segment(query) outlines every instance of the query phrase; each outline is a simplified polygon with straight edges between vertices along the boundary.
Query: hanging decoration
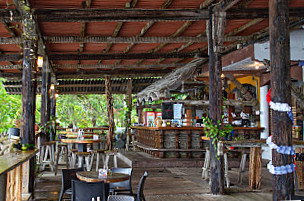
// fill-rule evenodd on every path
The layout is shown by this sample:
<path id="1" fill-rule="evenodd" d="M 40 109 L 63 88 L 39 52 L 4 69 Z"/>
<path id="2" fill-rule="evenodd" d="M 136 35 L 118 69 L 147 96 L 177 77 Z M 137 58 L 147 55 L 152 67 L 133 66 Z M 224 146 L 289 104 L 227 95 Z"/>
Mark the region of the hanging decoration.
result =
<path id="1" fill-rule="evenodd" d="M 266 96 L 266 99 L 271 109 L 277 111 L 282 112 L 286 112 L 292 122 L 293 125 L 293 114 L 290 106 L 286 103 L 278 103 L 280 102 L 274 103 L 276 102 L 271 101 L 271 88 L 270 88 Z"/>
<path id="2" fill-rule="evenodd" d="M 272 165 L 272 161 L 271 161 L 267 164 L 267 168 L 271 174 L 279 175 L 291 173 L 295 171 L 295 164 L 293 163 L 287 165 L 279 166 L 276 167 Z M 272 136 L 271 136 L 267 138 L 266 142 L 271 149 L 275 149 L 278 153 L 288 155 L 295 155 L 295 151 L 293 147 L 289 146 L 279 146 L 272 142 Z"/>

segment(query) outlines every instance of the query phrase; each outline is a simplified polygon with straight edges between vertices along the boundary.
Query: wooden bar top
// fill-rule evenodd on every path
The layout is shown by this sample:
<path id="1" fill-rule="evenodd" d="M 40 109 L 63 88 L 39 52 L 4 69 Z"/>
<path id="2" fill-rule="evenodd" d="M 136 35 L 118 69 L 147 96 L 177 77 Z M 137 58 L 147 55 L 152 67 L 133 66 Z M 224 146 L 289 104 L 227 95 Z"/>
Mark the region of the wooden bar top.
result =
<path id="1" fill-rule="evenodd" d="M 202 130 L 205 128 L 201 127 L 194 127 L 190 126 L 178 127 L 148 127 L 142 126 L 144 127 L 138 126 L 131 126 L 132 129 L 139 129 L 156 130 Z M 233 127 L 234 130 L 249 130 L 247 131 L 253 130 L 260 131 L 265 129 L 262 127 Z"/>
<path id="2" fill-rule="evenodd" d="M 88 144 L 97 143 L 101 142 L 101 140 L 85 139 L 82 140 L 78 139 L 61 139 L 61 142 L 66 143 L 71 143 L 84 144 Z"/>
<path id="3" fill-rule="evenodd" d="M 36 150 L 23 151 L 19 151 L 5 154 L 5 155 L 0 156 L 0 175 L 5 174 L 10 171 L 14 169 L 22 164 L 36 155 L 36 153 L 40 150 L 34 149 Z"/>
<path id="4" fill-rule="evenodd" d="M 132 129 L 137 129 L 152 130 L 199 130 L 203 131 L 204 128 L 202 127 L 193 127 L 189 126 L 179 127 L 147 127 L 135 126 L 131 126 Z"/>
<path id="5" fill-rule="evenodd" d="M 234 130 L 254 130 L 261 131 L 265 129 L 262 127 L 233 127 Z"/>

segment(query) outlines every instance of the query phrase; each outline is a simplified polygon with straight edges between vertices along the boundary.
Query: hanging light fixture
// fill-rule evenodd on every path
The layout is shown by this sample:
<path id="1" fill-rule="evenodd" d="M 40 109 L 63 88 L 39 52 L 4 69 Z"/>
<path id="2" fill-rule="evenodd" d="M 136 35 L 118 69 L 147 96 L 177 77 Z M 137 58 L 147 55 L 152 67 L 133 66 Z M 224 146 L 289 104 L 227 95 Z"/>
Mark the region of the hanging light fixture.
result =
<path id="1" fill-rule="evenodd" d="M 55 98 L 59 98 L 57 97 L 59 96 L 56 92 L 55 97 Z"/>
<path id="2" fill-rule="evenodd" d="M 50 89 L 52 90 L 56 89 L 55 88 L 54 84 L 51 84 Z"/>
<path id="3" fill-rule="evenodd" d="M 43 61 L 44 63 L 43 58 L 42 56 L 38 56 L 37 59 L 37 66 L 39 67 L 43 67 Z"/>

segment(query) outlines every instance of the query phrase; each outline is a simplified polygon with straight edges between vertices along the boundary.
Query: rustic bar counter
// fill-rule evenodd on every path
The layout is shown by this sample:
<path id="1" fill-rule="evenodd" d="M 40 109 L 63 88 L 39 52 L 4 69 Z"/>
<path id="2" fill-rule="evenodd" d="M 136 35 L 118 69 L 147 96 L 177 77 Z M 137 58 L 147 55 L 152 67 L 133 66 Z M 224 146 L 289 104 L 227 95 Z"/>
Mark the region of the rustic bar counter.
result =
<path id="1" fill-rule="evenodd" d="M 15 201 L 28 200 L 24 197 L 29 195 L 28 189 L 29 181 L 29 160 L 35 156 L 38 150 L 31 150 L 27 151 L 19 151 L 11 153 L 6 154 L 0 157 L 0 200 L 17 200 Z"/>
<path id="2" fill-rule="evenodd" d="M 140 149 L 156 157 L 163 158 L 202 158 L 204 150 L 202 148 L 202 144 L 201 137 L 204 135 L 203 128 L 191 127 L 130 127 L 135 130 L 136 138 L 137 141 L 136 146 Z"/>

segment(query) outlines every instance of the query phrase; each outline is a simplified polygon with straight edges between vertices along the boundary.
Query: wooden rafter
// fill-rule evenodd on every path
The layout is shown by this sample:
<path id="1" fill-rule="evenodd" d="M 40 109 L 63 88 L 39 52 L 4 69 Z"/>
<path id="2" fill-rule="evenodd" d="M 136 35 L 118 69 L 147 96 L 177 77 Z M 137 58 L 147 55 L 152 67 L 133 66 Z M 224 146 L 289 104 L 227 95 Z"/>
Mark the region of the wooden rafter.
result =
<path id="1" fill-rule="evenodd" d="M 121 65 L 123 64 L 115 65 L 117 64 L 111 65 L 96 65 L 78 64 L 74 65 L 72 64 L 54 65 L 55 68 L 70 69 L 70 68 L 83 69 L 113 69 L 111 70 L 120 69 L 126 69 L 130 70 L 143 69 L 150 69 L 171 68 L 175 68 L 180 67 L 186 65 L 182 63 L 178 63 L 180 64 L 153 64 L 133 65 L 134 64 L 126 65 Z M 21 68 L 17 66 L 19 65 L 10 65 L 6 66 L 0 66 L 0 70 L 3 69 L 16 69 Z"/>
<path id="2" fill-rule="evenodd" d="M 200 4 L 200 9 L 204 9 L 208 7 L 213 1 L 214 0 L 207 0 Z M 184 26 L 189 27 L 191 26 L 193 22 L 189 21 L 185 23 L 181 26 L 180 30 Z M 163 58 L 161 59 L 160 59 L 155 63 L 160 63 L 166 59 Z M 202 36 L 202 34 L 198 34 L 200 35 L 196 36 L 196 38 L 201 38 Z M 182 34 L 180 33 L 184 32 L 184 30 L 181 30 L 182 32 L 179 33 L 178 31 L 174 33 L 176 34 Z M 191 44 L 195 43 L 192 41 L 190 41 L 185 44 Z M 175 51 L 177 52 L 182 51 L 178 49 L 171 52 L 175 52 Z M 182 60 L 182 59 L 175 62 L 176 63 L 177 63 Z M 207 41 L 207 39 L 205 36 L 204 39 L 205 37 Z M 176 37 L 173 38 L 176 39 Z M 175 35 L 177 36 L 179 35 Z"/>
<path id="3" fill-rule="evenodd" d="M 222 11 L 226 11 L 231 8 L 235 5 L 239 3 L 239 2 L 243 0 L 223 0 L 221 1 L 217 4 L 217 9 L 221 10 Z"/>
<path id="4" fill-rule="evenodd" d="M 199 43 L 207 41 L 207 37 L 174 37 L 176 38 L 168 37 L 118 37 L 112 38 L 114 37 L 91 36 L 80 37 L 76 36 L 45 36 L 44 38 L 45 42 L 52 43 L 135 43 L 133 44 L 142 43 L 182 43 L 195 42 Z M 0 37 L 0 44 L 22 44 L 22 37 Z M 255 36 L 227 36 L 222 39 L 226 42 L 241 41 L 246 41 L 253 38 Z"/>
<path id="5" fill-rule="evenodd" d="M 38 9 L 34 12 L 37 14 L 39 21 L 46 22 L 83 22 L 106 21 L 120 21 L 124 22 L 131 21 L 198 21 L 205 20 L 209 19 L 209 11 L 206 9 L 159 9 L 155 10 L 149 9 L 104 9 Z M 244 19 L 265 18 L 269 18 L 268 9 L 266 8 L 258 8 L 250 9 L 229 9 L 227 13 L 227 19 Z M 290 8 L 290 17 L 304 17 L 304 8 Z M 10 17 L 10 15 L 6 16 L 6 13 L 3 13 L 3 21 Z"/>
<path id="6" fill-rule="evenodd" d="M 123 54 L 80 54 L 82 55 L 76 54 L 50 54 L 49 57 L 52 60 L 96 60 L 101 59 L 106 60 L 127 59 L 143 59 L 141 58 L 148 59 L 169 58 L 201 58 L 208 57 L 208 55 L 200 52 L 183 52 L 181 53 L 143 53 L 127 54 L 121 53 Z M 0 61 L 5 56 L 15 56 L 13 55 L 4 55 L 0 56 Z"/>
<path id="7" fill-rule="evenodd" d="M 153 21 L 148 22 L 143 28 L 142 28 L 140 32 L 136 37 L 139 38 L 143 36 L 144 36 L 145 33 L 153 26 L 155 22 Z M 167 0 L 162 4 L 161 9 L 165 9 L 168 8 L 173 1 L 174 0 Z M 135 44 L 135 42 L 132 43 L 125 49 L 124 53 L 128 53 Z M 120 64 L 122 60 L 118 60 L 116 63 L 116 64 Z"/>
<path id="8" fill-rule="evenodd" d="M 124 22 L 131 21 L 198 21 L 205 20 L 209 19 L 209 11 L 206 9 L 155 9 L 157 10 L 149 9 L 102 9 L 38 9 L 33 12 L 37 16 L 39 21 L 44 22 L 85 22 L 108 21 L 120 21 Z M 227 12 L 227 19 L 244 19 L 267 18 L 269 17 L 268 8 L 248 8 L 246 9 L 229 9 Z M 10 10 L 14 13 L 13 21 L 20 21 L 21 19 L 20 14 L 16 10 L 0 9 L 1 22 L 11 22 L 11 17 Z M 304 8 L 300 7 L 296 8 L 289 8 L 290 17 L 304 17 Z"/>

